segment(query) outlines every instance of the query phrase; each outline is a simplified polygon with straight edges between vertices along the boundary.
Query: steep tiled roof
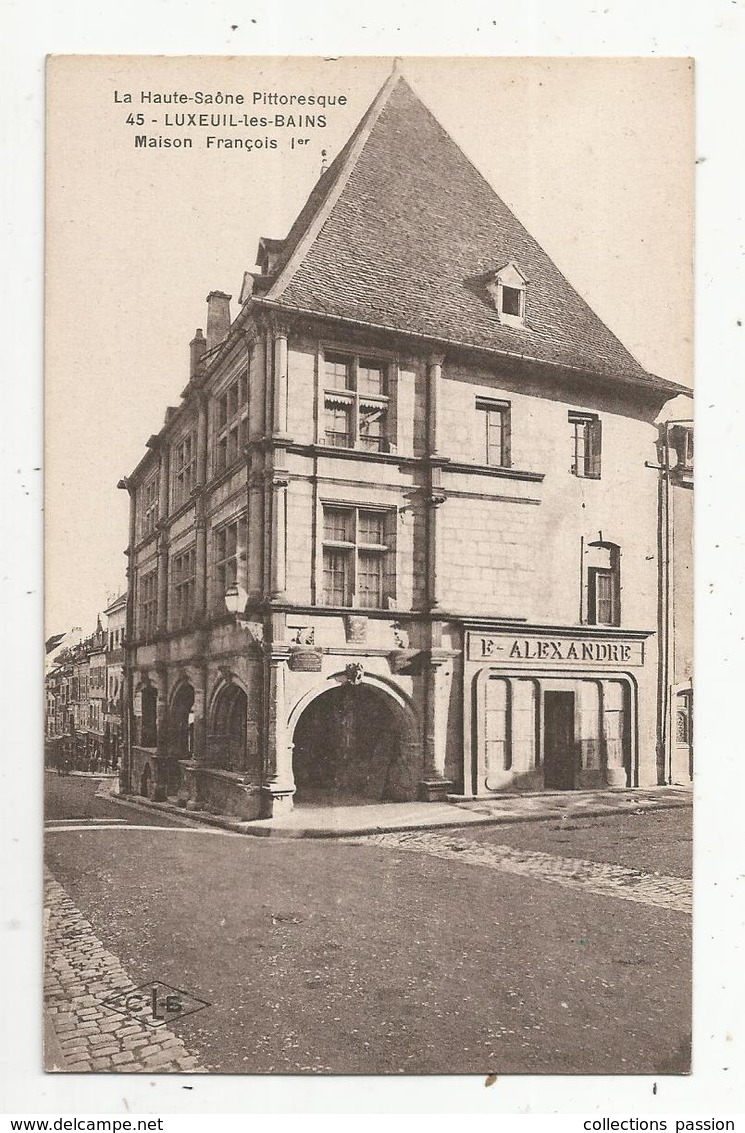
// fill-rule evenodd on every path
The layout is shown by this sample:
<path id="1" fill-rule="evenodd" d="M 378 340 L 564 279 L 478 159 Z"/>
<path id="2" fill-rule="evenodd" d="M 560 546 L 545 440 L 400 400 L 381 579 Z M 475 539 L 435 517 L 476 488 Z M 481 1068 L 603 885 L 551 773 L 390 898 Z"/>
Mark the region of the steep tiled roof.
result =
<path id="1" fill-rule="evenodd" d="M 409 87 L 403 77 L 392 75 L 343 149 L 317 184 L 288 235 L 267 296 L 287 307 L 340 317 L 592 371 L 641 378 L 650 377 L 574 289 Z M 486 287 L 487 276 L 514 260 L 528 280 L 526 327 L 503 326 Z"/>

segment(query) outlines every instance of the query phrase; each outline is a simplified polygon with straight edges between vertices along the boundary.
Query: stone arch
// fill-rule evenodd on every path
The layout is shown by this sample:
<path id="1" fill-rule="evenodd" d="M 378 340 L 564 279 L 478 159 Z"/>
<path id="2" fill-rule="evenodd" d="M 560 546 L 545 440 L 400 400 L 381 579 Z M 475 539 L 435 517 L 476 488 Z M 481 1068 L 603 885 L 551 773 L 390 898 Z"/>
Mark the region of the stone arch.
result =
<path id="1" fill-rule="evenodd" d="M 224 677 L 215 685 L 210 701 L 207 747 L 208 764 L 216 768 L 244 774 L 248 767 L 247 727 L 248 723 L 248 695 L 243 682 L 231 675 L 229 679 Z"/>
<path id="2" fill-rule="evenodd" d="M 175 685 L 170 697 L 168 713 L 168 727 L 169 753 L 173 758 L 180 760 L 191 759 L 193 752 L 193 708 L 195 697 L 195 691 L 193 686 L 187 678 L 183 678 Z"/>
<path id="3" fill-rule="evenodd" d="M 148 682 L 143 684 L 140 695 L 141 699 L 140 740 L 143 747 L 157 748 L 158 728 L 157 714 L 158 690 L 154 684 Z"/>
<path id="4" fill-rule="evenodd" d="M 410 700 L 402 691 L 382 678 L 364 672 L 358 681 L 351 682 L 345 673 L 336 673 L 307 692 L 293 707 L 288 720 L 288 740 L 292 753 L 298 800 L 325 794 L 340 802 L 367 799 L 398 801 L 415 799 L 422 776 L 421 744 L 418 718 Z"/>

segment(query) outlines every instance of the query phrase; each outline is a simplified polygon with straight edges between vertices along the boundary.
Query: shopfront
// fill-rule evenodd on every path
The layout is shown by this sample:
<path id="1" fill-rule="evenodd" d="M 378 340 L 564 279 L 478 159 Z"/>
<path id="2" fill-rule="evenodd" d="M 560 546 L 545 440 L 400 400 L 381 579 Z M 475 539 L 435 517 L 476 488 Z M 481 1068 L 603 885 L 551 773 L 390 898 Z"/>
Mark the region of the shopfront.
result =
<path id="1" fill-rule="evenodd" d="M 633 786 L 650 777 L 647 767 L 640 778 L 640 700 L 643 696 L 646 717 L 654 700 L 654 665 L 649 656 L 646 632 L 603 631 L 592 627 L 555 629 L 528 625 L 508 631 L 466 630 L 464 645 L 465 702 L 464 783 L 477 797 L 505 791 L 570 790 Z"/>

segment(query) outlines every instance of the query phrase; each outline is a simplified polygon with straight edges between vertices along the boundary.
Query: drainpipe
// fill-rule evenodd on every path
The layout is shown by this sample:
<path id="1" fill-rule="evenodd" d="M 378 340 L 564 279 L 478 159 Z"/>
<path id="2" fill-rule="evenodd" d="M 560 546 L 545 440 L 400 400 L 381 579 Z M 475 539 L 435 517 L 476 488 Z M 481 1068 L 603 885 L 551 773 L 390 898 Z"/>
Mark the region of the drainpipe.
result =
<path id="1" fill-rule="evenodd" d="M 670 482 L 669 422 L 664 422 L 663 449 L 661 456 L 661 491 L 660 496 L 661 516 L 662 568 L 662 616 L 661 620 L 662 638 L 662 663 L 661 684 L 662 704 L 661 737 L 664 780 L 669 785 L 672 781 L 672 748 L 670 730 L 671 689 L 670 683 L 671 619 L 671 545 Z"/>

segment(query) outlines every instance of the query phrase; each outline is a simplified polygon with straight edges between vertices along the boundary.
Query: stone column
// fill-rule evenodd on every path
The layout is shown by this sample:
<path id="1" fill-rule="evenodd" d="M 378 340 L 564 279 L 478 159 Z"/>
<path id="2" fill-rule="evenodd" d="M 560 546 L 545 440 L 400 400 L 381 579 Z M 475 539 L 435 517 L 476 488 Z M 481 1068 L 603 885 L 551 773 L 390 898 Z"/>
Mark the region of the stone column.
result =
<path id="1" fill-rule="evenodd" d="M 288 654 L 287 650 L 270 647 L 266 655 L 264 670 L 268 688 L 267 725 L 265 729 L 264 776 L 262 787 L 262 813 L 265 818 L 292 811 L 295 788 L 292 764 L 292 750 L 287 732 L 286 685 Z"/>
<path id="2" fill-rule="evenodd" d="M 435 456 L 439 454 L 441 445 L 442 386 L 442 371 L 444 356 L 440 355 L 432 355 L 429 360 L 427 366 L 427 451 L 429 456 Z"/>
<path id="3" fill-rule="evenodd" d="M 280 471 L 275 471 L 271 480 L 272 493 L 271 502 L 271 549 L 270 553 L 271 571 L 270 591 L 272 600 L 282 600 L 286 597 L 287 571 L 287 491 L 290 479 Z"/>
<path id="4" fill-rule="evenodd" d="M 264 458 L 258 444 L 251 443 L 247 459 L 247 511 L 248 545 L 247 578 L 246 587 L 250 600 L 257 601 L 263 596 L 264 552 L 265 528 L 264 520 L 265 490 L 263 466 Z"/>
<path id="5" fill-rule="evenodd" d="M 207 610 L 207 525 L 204 510 L 204 498 L 201 494 L 196 500 L 195 519 L 195 586 L 194 609 L 194 621 L 198 624 L 205 619 Z"/>
<path id="6" fill-rule="evenodd" d="M 427 528 L 427 569 L 426 573 L 427 589 L 427 602 L 430 610 L 436 610 L 441 605 L 442 583 L 442 573 L 440 563 L 440 555 L 439 510 L 446 498 L 439 486 L 440 468 L 430 469 L 431 483 L 430 492 L 426 500 L 427 512 L 426 516 Z"/>
<path id="7" fill-rule="evenodd" d="M 193 748 L 190 764 L 182 765 L 181 783 L 178 800 L 179 804 L 191 810 L 199 809 L 201 805 L 201 797 L 199 779 L 200 769 L 207 765 L 207 695 L 208 673 L 204 660 L 200 660 L 199 666 L 195 670 L 193 711 L 194 715 Z"/>
<path id="8" fill-rule="evenodd" d="M 447 794 L 453 790 L 453 783 L 445 778 L 446 741 L 447 737 L 447 701 L 450 683 L 452 659 L 448 656 L 441 656 L 432 651 L 427 659 L 425 697 L 424 761 L 424 777 L 419 787 L 419 796 L 425 801 L 436 801 L 444 799 Z"/>
<path id="9" fill-rule="evenodd" d="M 247 519 L 248 539 L 246 573 L 246 588 L 251 602 L 260 599 L 263 592 L 263 477 L 264 458 L 261 442 L 264 435 L 263 406 L 258 399 L 258 392 L 264 381 L 264 340 L 247 335 L 246 342 L 249 366 L 249 408 L 248 417 L 249 433 L 245 452 L 247 480 Z"/>
<path id="10" fill-rule="evenodd" d="M 192 761 L 203 766 L 207 763 L 207 695 L 208 673 L 206 664 L 202 661 L 196 670 L 197 675 L 194 685 L 194 702 L 193 706 L 194 722 Z"/>
<path id="11" fill-rule="evenodd" d="M 161 530 L 157 537 L 157 630 L 160 635 L 166 633 L 168 626 L 168 580 L 169 558 L 167 536 L 165 532 Z"/>
<path id="12" fill-rule="evenodd" d="M 288 428 L 288 333 L 286 328 L 282 326 L 276 326 L 273 335 L 273 433 L 282 436 L 286 436 Z"/>
<path id="13" fill-rule="evenodd" d="M 207 436 L 208 432 L 207 411 L 207 402 L 204 393 L 200 392 L 198 398 L 197 441 L 196 482 L 200 487 L 206 483 L 207 475 Z"/>
<path id="14" fill-rule="evenodd" d="M 160 448 L 159 483 L 158 508 L 158 517 L 161 522 L 167 519 L 169 512 L 169 477 L 170 455 L 167 443 L 161 443 Z"/>
<path id="15" fill-rule="evenodd" d="M 628 783 L 624 757 L 624 685 L 619 681 L 605 680 L 601 682 L 602 688 L 602 732 L 606 769 L 606 780 L 608 785 L 614 787 L 626 787 Z"/>
<path id="16" fill-rule="evenodd" d="M 168 761 L 170 756 L 168 726 L 167 697 L 168 691 L 166 667 L 158 665 L 157 670 L 158 678 L 156 684 L 157 693 L 156 708 L 156 751 L 153 796 L 153 801 L 165 801 L 167 794 L 166 790 Z"/>

